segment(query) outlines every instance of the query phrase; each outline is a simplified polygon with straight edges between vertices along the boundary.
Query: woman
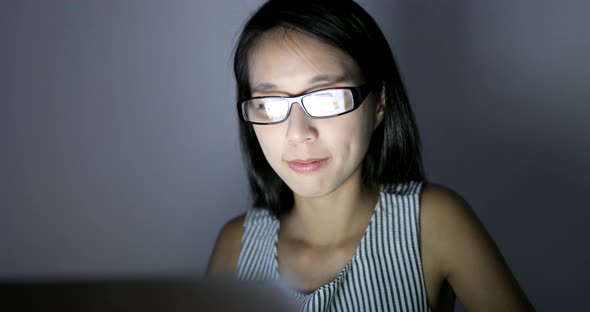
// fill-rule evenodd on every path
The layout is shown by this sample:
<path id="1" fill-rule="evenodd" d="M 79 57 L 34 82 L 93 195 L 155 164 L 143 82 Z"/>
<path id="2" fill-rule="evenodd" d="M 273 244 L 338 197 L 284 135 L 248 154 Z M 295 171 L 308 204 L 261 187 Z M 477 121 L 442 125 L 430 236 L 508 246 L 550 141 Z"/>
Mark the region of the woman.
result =
<path id="1" fill-rule="evenodd" d="M 393 56 L 385 38 L 372 18 L 353 1 L 268 1 L 250 18 L 239 39 L 235 53 L 234 66 L 238 92 L 241 141 L 250 181 L 255 208 L 227 223 L 220 233 L 209 263 L 208 273 L 233 273 L 241 280 L 282 280 L 288 285 L 300 308 L 306 310 L 371 311 L 398 310 L 402 311 L 451 310 L 456 294 L 468 311 L 527 311 L 533 309 L 486 231 L 462 198 L 445 187 L 424 182 L 417 128 Z"/>

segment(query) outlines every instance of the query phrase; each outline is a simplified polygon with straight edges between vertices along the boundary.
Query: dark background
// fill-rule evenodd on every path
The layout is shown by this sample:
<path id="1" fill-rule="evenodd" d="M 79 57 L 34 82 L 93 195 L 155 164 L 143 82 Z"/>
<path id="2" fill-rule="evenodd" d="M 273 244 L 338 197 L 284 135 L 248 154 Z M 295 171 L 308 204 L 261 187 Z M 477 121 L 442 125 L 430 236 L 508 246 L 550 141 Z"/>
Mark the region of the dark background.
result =
<path id="1" fill-rule="evenodd" d="M 229 218 L 248 209 L 248 191 L 239 153 L 230 56 L 241 25 L 261 1 L 248 0 L 168 1 L 34 1 L 0 0 L 0 279 L 81 278 L 202 275 L 219 227 Z M 589 212 L 584 190 L 590 186 L 590 122 L 590 66 L 589 3 L 585 1 L 364 1 L 359 1 L 383 27 L 397 58 L 422 135 L 425 164 L 429 180 L 451 187 L 465 197 L 491 233 L 524 290 L 540 312 L 589 308 L 586 297 L 590 252 L 587 246 Z"/>

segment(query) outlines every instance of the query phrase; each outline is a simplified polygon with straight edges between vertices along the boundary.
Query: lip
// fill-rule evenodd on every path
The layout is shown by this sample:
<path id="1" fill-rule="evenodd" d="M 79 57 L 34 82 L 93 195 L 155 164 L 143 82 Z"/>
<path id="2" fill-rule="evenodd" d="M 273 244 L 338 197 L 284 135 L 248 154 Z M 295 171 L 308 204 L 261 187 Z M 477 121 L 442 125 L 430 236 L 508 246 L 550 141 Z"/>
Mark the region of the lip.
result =
<path id="1" fill-rule="evenodd" d="M 329 158 L 312 158 L 310 159 L 299 159 L 287 161 L 288 166 L 293 170 L 297 172 L 302 173 L 314 172 L 320 169 L 326 162 Z"/>

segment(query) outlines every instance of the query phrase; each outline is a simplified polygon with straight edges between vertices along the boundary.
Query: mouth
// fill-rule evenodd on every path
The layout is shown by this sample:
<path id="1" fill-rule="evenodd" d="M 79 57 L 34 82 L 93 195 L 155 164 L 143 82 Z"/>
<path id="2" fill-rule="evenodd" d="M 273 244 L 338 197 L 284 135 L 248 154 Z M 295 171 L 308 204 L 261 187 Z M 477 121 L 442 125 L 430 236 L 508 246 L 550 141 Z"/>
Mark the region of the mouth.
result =
<path id="1" fill-rule="evenodd" d="M 327 162 L 328 158 L 322 158 L 324 159 L 317 158 L 312 159 L 299 159 L 295 160 L 287 161 L 288 166 L 293 170 L 299 173 L 304 173 L 313 172 L 319 170 Z"/>

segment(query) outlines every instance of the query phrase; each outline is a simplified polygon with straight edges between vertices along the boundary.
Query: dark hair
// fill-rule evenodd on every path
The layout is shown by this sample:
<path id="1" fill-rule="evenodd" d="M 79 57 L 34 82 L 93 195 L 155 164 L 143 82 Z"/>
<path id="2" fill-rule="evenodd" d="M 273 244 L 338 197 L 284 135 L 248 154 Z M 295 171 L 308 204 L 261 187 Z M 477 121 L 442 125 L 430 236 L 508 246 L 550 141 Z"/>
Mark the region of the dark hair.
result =
<path id="1" fill-rule="evenodd" d="M 291 1 L 271 0 L 260 7 L 248 20 L 238 40 L 234 56 L 234 72 L 237 84 L 237 99 L 244 99 L 251 96 L 249 78 L 248 56 L 262 35 L 275 30 L 292 30 L 309 35 L 324 43 L 342 50 L 356 62 L 367 82 L 379 96 L 376 98 L 386 100 L 383 120 L 373 133 L 369 147 L 362 164 L 362 185 L 368 187 L 385 184 L 391 185 L 402 182 L 424 180 L 419 138 L 415 119 L 410 107 L 392 52 L 383 34 L 376 23 L 365 10 L 352 1 L 307 0 Z M 241 146 L 250 184 L 254 206 L 268 208 L 276 217 L 288 212 L 292 209 L 294 201 L 292 191 L 273 170 L 264 156 L 251 124 L 240 121 L 239 125 Z"/>

